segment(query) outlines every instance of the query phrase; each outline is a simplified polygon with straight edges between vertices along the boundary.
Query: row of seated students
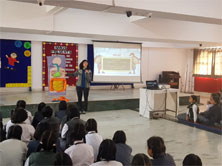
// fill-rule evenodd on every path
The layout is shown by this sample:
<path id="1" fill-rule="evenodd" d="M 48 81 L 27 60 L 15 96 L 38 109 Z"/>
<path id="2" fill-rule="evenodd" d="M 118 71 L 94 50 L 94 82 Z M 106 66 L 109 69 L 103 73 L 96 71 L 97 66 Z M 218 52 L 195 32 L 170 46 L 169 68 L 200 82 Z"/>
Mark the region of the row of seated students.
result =
<path id="1" fill-rule="evenodd" d="M 115 132 L 112 139 L 103 139 L 97 130 L 97 123 L 95 119 L 88 119 L 86 122 L 80 119 L 80 114 L 76 106 L 71 104 L 67 107 L 66 102 L 61 102 L 59 107 L 60 111 L 57 112 L 54 118 L 52 108 L 42 103 L 39 104 L 38 111 L 35 115 L 33 120 L 28 116 L 28 112 L 25 108 L 24 100 L 22 102 L 24 107 L 18 106 L 12 111 L 11 119 L 6 126 L 6 137 L 8 138 L 0 143 L 0 165 L 13 166 L 26 165 L 24 166 L 53 165 L 94 166 L 122 166 L 122 165 L 126 166 L 130 165 L 135 166 L 165 165 L 172 166 L 176 165 L 173 158 L 170 154 L 166 153 L 166 148 L 164 141 L 161 137 L 153 136 L 147 140 L 147 152 L 151 159 L 145 154 L 140 153 L 132 156 L 132 148 L 126 144 L 126 135 L 124 131 L 119 130 Z M 183 165 L 203 165 L 198 155 L 190 154 L 184 158 Z"/>
<path id="2" fill-rule="evenodd" d="M 209 100 L 207 104 L 207 110 L 203 112 L 200 113 L 199 108 L 197 102 L 197 96 L 193 95 L 192 94 L 189 99 L 190 105 L 186 108 L 188 108 L 186 115 L 186 120 L 189 121 L 196 123 L 200 123 L 211 126 L 215 126 L 222 127 L 222 105 L 221 101 L 222 97 L 220 93 L 212 93 Z"/>

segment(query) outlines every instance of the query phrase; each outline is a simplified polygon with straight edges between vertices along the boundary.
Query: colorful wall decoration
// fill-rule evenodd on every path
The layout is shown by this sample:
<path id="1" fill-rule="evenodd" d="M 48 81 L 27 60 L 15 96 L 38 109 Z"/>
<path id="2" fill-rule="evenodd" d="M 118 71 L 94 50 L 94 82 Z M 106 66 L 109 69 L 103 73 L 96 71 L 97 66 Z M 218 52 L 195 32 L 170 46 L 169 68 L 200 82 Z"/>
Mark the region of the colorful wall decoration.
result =
<path id="1" fill-rule="evenodd" d="M 1 39 L 0 42 L 0 87 L 31 87 L 31 41 L 11 40 L 5 40 Z"/>
<path id="2" fill-rule="evenodd" d="M 48 42 L 44 42 L 42 43 L 43 53 L 43 68 L 42 72 L 43 76 L 43 84 L 42 86 L 44 91 L 45 86 L 46 87 L 48 87 L 48 68 L 47 57 L 56 56 L 62 56 L 62 54 L 65 58 L 65 71 L 68 73 L 73 73 L 77 68 L 78 70 L 78 45 L 73 43 L 64 43 Z M 72 77 L 68 78 L 68 76 L 66 80 L 67 82 L 67 86 L 72 86 L 76 85 L 76 78 Z"/>
<path id="3" fill-rule="evenodd" d="M 59 56 L 51 56 L 47 57 L 48 65 L 48 76 L 49 94 L 52 95 L 64 95 L 66 91 L 66 80 L 65 75 L 66 77 L 65 66 L 66 66 L 65 61 L 65 56 L 63 55 Z"/>

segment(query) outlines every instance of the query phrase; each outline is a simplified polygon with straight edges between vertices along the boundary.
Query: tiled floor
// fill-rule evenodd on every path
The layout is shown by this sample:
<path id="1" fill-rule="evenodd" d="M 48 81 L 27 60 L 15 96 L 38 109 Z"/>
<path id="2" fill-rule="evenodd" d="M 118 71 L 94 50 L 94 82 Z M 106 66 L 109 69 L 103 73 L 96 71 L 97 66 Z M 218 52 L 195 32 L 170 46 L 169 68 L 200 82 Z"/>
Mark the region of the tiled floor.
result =
<path id="1" fill-rule="evenodd" d="M 167 152 L 174 156 L 177 165 L 181 165 L 183 158 L 189 153 L 194 153 L 200 156 L 203 162 L 203 165 L 207 166 L 222 165 L 222 136 L 218 135 L 194 128 L 170 121 L 161 119 L 157 120 L 149 120 L 139 116 L 137 112 L 129 110 L 117 110 L 115 111 L 108 111 L 87 113 L 87 114 L 82 116 L 82 119 L 86 120 L 89 118 L 94 118 L 97 120 L 99 129 L 98 130 L 101 135 L 105 138 L 111 138 L 116 130 L 125 130 L 127 137 L 127 142 L 133 149 L 133 154 L 140 153 L 146 153 L 146 140 L 150 137 L 155 135 L 163 137 L 165 141 L 167 149 Z"/>

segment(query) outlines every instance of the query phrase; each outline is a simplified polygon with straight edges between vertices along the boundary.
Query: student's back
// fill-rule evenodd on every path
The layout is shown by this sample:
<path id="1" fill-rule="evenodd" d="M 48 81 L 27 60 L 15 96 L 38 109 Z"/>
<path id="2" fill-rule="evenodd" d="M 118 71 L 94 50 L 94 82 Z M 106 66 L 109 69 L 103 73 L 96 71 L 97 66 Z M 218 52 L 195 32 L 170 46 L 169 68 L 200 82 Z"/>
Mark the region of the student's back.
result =
<path id="1" fill-rule="evenodd" d="M 116 150 L 117 148 L 116 155 L 116 161 L 122 162 L 121 163 L 125 166 L 126 166 L 130 165 L 131 161 L 130 160 L 132 149 L 131 147 L 126 144 L 121 143 L 117 143 L 119 144 L 116 144 Z"/>
<path id="2" fill-rule="evenodd" d="M 165 166 L 163 165 L 168 166 L 175 166 L 175 163 L 172 156 L 166 153 L 164 153 L 160 155 L 155 157 L 152 161 L 151 159 L 152 165 L 153 166 Z"/>
<path id="3" fill-rule="evenodd" d="M 9 166 L 22 166 L 26 156 L 27 148 L 25 143 L 21 141 L 22 129 L 20 126 L 16 125 L 13 126 L 9 128 L 8 139 L 0 143 L 0 165 Z"/>
<path id="4" fill-rule="evenodd" d="M 35 152 L 37 153 L 32 153 L 29 157 L 29 166 L 40 166 L 40 165 L 44 166 L 48 165 L 46 166 L 54 165 L 56 154 L 57 153 L 51 152 Z"/>

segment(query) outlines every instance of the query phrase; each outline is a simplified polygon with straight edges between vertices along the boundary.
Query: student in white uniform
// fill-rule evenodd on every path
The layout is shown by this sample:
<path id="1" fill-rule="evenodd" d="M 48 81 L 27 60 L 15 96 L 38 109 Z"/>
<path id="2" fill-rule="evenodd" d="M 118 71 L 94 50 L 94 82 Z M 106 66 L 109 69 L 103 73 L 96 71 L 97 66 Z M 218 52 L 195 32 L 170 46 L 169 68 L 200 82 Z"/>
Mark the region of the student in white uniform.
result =
<path id="1" fill-rule="evenodd" d="M 86 131 L 87 133 L 85 137 L 86 143 L 87 144 L 91 145 L 93 147 L 94 155 L 94 161 L 98 160 L 97 159 L 97 158 L 99 147 L 103 139 L 102 136 L 98 134 L 97 127 L 97 123 L 95 119 L 88 119 L 85 126 L 86 126 Z"/>
<path id="2" fill-rule="evenodd" d="M 21 140 L 26 143 L 28 144 L 31 139 L 33 138 L 35 130 L 33 126 L 29 124 L 27 124 L 24 122 L 27 118 L 27 113 L 24 109 L 20 108 L 16 108 L 13 112 L 11 121 L 13 122 L 9 125 L 11 126 L 7 126 L 8 128 L 14 125 L 18 125 L 22 127 L 22 133 Z"/>
<path id="3" fill-rule="evenodd" d="M 8 139 L 0 143 L 0 165 L 5 166 L 22 166 L 24 162 L 26 157 L 27 147 L 25 143 L 21 141 L 22 129 L 19 125 L 14 125 L 9 128 Z"/>
<path id="4" fill-rule="evenodd" d="M 92 166 L 121 166 L 123 165 L 119 162 L 115 161 L 116 153 L 116 148 L 115 144 L 112 140 L 108 139 L 104 140 L 103 141 L 100 145 L 99 150 L 99 152 L 97 158 L 97 162 L 91 165 Z"/>
<path id="5" fill-rule="evenodd" d="M 199 112 L 199 108 L 197 104 L 197 96 L 193 95 L 191 95 L 189 99 L 190 105 L 186 108 L 188 108 L 186 115 L 186 120 L 189 121 L 196 123 Z"/>
<path id="6" fill-rule="evenodd" d="M 23 100 L 18 100 L 16 106 L 17 108 L 21 108 L 25 109 L 26 113 L 27 111 L 28 116 L 26 120 L 25 121 L 26 124 L 32 124 L 32 115 L 30 111 L 26 110 L 26 102 Z"/>
<path id="7" fill-rule="evenodd" d="M 64 151 L 70 156 L 70 157 L 72 160 L 73 166 L 87 166 L 91 165 L 94 161 L 94 158 L 93 149 L 91 145 L 85 144 L 83 140 L 85 135 L 85 128 L 84 124 L 80 123 L 76 123 L 78 124 L 75 124 L 73 132 L 70 135 L 70 140 L 72 140 L 74 144 Z"/>

